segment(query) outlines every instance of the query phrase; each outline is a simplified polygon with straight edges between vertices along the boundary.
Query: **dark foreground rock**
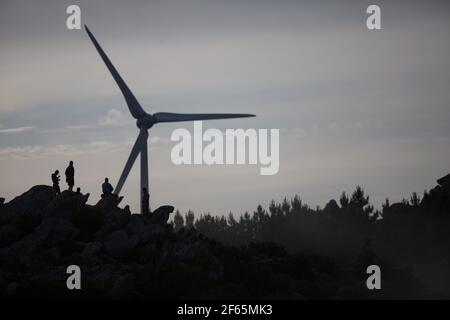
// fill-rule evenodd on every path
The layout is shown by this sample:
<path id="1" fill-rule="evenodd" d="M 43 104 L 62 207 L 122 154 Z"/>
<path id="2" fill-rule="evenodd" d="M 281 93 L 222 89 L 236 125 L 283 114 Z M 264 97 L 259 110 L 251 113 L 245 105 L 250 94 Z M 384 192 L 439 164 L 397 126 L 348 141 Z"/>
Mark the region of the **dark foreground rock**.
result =
<path id="1" fill-rule="evenodd" d="M 152 290 L 137 289 L 139 277 L 155 276 L 165 269 L 169 269 L 175 266 L 192 264 L 213 278 L 220 280 L 220 264 L 212 251 L 210 242 L 198 236 L 196 232 L 173 232 L 171 226 L 167 221 L 174 208 L 170 206 L 162 206 L 147 216 L 130 214 L 129 208 L 122 209 L 117 206 L 121 199 L 113 196 L 103 198 L 94 206 L 86 205 L 89 196 L 66 191 L 56 196 L 50 186 L 35 186 L 22 195 L 5 204 L 0 209 L 0 285 L 1 295 L 29 296 L 53 296 L 66 293 L 66 268 L 70 265 L 79 265 L 82 271 L 83 283 L 82 296 L 119 297 L 143 297 L 143 291 L 156 295 Z"/>
<path id="2" fill-rule="evenodd" d="M 50 186 L 34 186 L 25 193 L 0 207 L 0 297 L 17 298 L 29 297 L 46 298 L 126 298 L 134 299 L 153 298 L 161 299 L 192 298 L 291 298 L 295 299 L 314 298 L 378 297 L 379 293 L 368 293 L 361 275 L 339 269 L 332 260 L 323 257 L 299 255 L 291 256 L 281 247 L 272 243 L 252 244 L 240 247 L 223 246 L 191 229 L 181 229 L 175 232 L 167 222 L 174 207 L 162 206 L 149 215 L 131 214 L 127 205 L 123 209 L 118 206 L 121 199 L 114 196 L 103 198 L 94 206 L 86 204 L 89 196 L 66 191 L 56 196 Z M 66 281 L 69 276 L 66 272 L 69 265 L 78 265 L 81 270 L 81 290 L 67 290 Z M 408 297 L 401 294 L 409 290 L 412 296 L 414 289 L 403 290 L 395 285 L 390 287 L 388 278 L 384 283 L 383 297 Z"/>

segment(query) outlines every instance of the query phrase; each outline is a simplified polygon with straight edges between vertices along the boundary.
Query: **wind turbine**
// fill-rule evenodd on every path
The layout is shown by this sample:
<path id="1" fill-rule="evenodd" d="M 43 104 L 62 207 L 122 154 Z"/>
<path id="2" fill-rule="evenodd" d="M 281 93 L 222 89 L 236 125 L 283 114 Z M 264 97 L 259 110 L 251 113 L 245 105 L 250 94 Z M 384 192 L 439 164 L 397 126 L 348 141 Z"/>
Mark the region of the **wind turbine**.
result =
<path id="1" fill-rule="evenodd" d="M 114 191 L 115 194 L 119 194 L 132 167 L 138 155 L 140 154 L 141 169 L 140 184 L 141 213 L 143 213 L 142 200 L 144 187 L 148 192 L 148 149 L 147 142 L 149 134 L 148 131 L 155 123 L 204 120 L 252 117 L 256 115 L 248 114 L 195 114 L 186 114 L 159 112 L 152 114 L 147 113 L 141 106 L 135 97 L 111 62 L 108 57 L 86 25 L 85 26 L 86 31 L 98 52 L 120 89 L 124 97 L 132 116 L 137 119 L 136 124 L 140 131 L 127 161 Z"/>

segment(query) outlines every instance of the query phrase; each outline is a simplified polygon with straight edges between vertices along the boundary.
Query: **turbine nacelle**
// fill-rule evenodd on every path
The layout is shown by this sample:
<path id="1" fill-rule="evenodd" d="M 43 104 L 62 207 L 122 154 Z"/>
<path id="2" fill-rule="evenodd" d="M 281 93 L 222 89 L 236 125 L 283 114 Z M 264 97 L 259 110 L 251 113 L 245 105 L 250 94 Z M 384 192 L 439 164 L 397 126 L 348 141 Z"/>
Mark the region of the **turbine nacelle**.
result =
<path id="1" fill-rule="evenodd" d="M 149 114 L 146 114 L 146 115 L 140 118 L 136 121 L 136 124 L 139 129 L 148 129 L 152 127 L 156 122 L 156 121 L 155 117 Z"/>

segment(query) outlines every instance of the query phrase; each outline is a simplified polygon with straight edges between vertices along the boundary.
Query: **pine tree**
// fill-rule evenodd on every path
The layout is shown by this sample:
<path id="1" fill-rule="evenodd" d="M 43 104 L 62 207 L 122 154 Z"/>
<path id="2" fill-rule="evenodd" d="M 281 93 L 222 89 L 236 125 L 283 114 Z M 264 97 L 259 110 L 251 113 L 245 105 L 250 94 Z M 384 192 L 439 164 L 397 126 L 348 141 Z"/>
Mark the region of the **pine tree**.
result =
<path id="1" fill-rule="evenodd" d="M 179 210 L 177 210 L 174 216 L 173 221 L 173 226 L 175 231 L 177 231 L 182 228 L 184 227 L 184 219 L 182 215 L 180 214 Z"/>
<path id="2" fill-rule="evenodd" d="M 416 192 L 413 192 L 411 198 L 410 202 L 413 207 L 418 207 L 420 203 L 420 198 Z"/>
<path id="3" fill-rule="evenodd" d="M 188 211 L 185 216 L 185 227 L 189 229 L 194 228 L 194 223 L 195 217 L 193 211 L 189 210 Z"/>
<path id="4" fill-rule="evenodd" d="M 341 196 L 339 202 L 340 200 L 341 207 L 344 208 L 348 206 L 350 202 L 348 197 L 346 193 L 344 191 Z"/>
<path id="5" fill-rule="evenodd" d="M 362 208 L 368 204 L 369 204 L 369 196 L 365 196 L 364 190 L 363 190 L 361 186 L 358 185 L 353 193 L 351 197 L 350 204 L 351 204 L 357 207 Z"/>

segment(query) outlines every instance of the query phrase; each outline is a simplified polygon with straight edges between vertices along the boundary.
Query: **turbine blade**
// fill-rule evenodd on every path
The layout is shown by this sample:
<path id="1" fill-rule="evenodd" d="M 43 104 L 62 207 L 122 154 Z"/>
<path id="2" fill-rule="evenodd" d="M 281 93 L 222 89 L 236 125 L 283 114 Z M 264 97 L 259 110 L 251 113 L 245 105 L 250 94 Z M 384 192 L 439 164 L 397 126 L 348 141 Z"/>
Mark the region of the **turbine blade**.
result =
<path id="1" fill-rule="evenodd" d="M 115 194 L 119 195 L 120 192 L 131 169 L 138 155 L 141 151 L 142 145 L 142 140 L 147 141 L 148 133 L 146 129 L 141 129 L 141 130 L 137 138 L 129 156 L 118 182 L 114 191 Z"/>
<path id="2" fill-rule="evenodd" d="M 131 114 L 134 118 L 138 119 L 146 115 L 146 113 L 141 106 L 118 72 L 113 65 L 106 54 L 101 47 L 95 38 L 86 25 L 85 24 L 85 28 L 87 33 L 94 45 L 113 77 L 120 89 L 125 99 Z"/>
<path id="3" fill-rule="evenodd" d="M 156 113 L 152 115 L 156 119 L 156 123 L 163 122 L 173 122 L 188 121 L 203 120 L 224 119 L 235 118 L 252 117 L 256 116 L 252 114 L 189 114 L 167 113 L 164 112 L 160 113 Z"/>

